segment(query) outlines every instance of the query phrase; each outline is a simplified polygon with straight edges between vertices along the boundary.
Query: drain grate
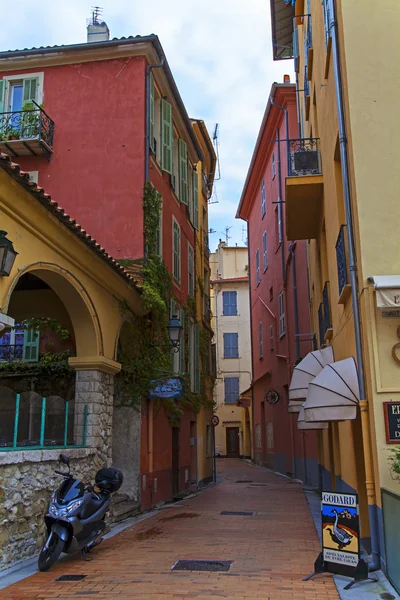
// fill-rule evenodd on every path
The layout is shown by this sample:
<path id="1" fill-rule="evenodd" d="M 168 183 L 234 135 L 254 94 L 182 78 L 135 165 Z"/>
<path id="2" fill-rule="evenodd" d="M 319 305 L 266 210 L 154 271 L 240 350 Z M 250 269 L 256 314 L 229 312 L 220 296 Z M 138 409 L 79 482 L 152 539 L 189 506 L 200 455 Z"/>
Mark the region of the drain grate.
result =
<path id="1" fill-rule="evenodd" d="M 223 511 L 219 514 L 221 515 L 232 516 L 253 516 L 254 514 L 253 512 L 237 511 Z"/>
<path id="2" fill-rule="evenodd" d="M 58 581 L 80 581 L 87 577 L 87 575 L 62 575 L 55 580 Z"/>
<path id="3" fill-rule="evenodd" d="M 224 572 L 229 571 L 232 561 L 205 560 L 179 560 L 170 568 L 173 570 L 202 571 L 215 572 Z"/>
<path id="4" fill-rule="evenodd" d="M 239 480 L 234 483 L 251 483 L 254 481 L 252 480 Z"/>

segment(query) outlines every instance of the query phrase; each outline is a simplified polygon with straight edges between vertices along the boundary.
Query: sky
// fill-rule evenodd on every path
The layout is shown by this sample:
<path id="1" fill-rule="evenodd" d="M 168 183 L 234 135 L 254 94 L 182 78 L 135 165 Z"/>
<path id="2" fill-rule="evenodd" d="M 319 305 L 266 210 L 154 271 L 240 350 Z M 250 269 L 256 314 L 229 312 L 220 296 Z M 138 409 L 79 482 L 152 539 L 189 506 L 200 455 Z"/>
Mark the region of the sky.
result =
<path id="1" fill-rule="evenodd" d="M 246 238 L 244 221 L 234 219 L 271 86 L 275 82 L 283 82 L 283 74 L 289 74 L 293 80 L 293 61 L 272 61 L 272 51 L 269 0 L 204 0 L 196 3 L 190 0 L 98 0 L 112 37 L 157 34 L 160 40 L 189 116 L 204 120 L 211 137 L 218 122 L 218 141 L 221 177 L 215 184 L 213 197 L 209 209 L 210 238 L 210 247 L 213 252 L 221 239 L 225 240 L 225 230 L 229 227 L 228 245 L 243 245 Z M 86 42 L 86 19 L 90 17 L 91 4 L 81 0 L 36 0 L 32 3 L 20 0 L 13 0 L 12 10 L 2 12 L 1 50 L 40 46 Z"/>

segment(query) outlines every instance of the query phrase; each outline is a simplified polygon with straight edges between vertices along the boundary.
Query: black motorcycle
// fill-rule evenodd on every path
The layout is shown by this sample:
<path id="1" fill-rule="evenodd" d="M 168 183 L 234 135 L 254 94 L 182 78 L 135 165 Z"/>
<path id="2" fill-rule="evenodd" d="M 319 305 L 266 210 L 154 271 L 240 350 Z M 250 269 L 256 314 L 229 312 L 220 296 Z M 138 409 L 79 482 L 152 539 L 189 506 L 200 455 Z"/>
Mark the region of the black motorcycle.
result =
<path id="1" fill-rule="evenodd" d="M 86 486 L 80 481 L 71 475 L 68 456 L 60 454 L 59 461 L 68 467 L 68 472 L 54 471 L 59 475 L 63 476 L 64 480 L 57 490 L 52 494 L 45 517 L 48 537 L 39 555 L 38 566 L 40 571 L 46 571 L 54 565 L 62 552 L 69 554 L 81 551 L 86 560 L 88 552 L 101 543 L 106 526 L 105 517 L 111 501 L 111 495 L 121 487 L 123 480 L 122 472 L 112 468 L 103 468 L 98 471 L 95 478 L 96 486 Z"/>

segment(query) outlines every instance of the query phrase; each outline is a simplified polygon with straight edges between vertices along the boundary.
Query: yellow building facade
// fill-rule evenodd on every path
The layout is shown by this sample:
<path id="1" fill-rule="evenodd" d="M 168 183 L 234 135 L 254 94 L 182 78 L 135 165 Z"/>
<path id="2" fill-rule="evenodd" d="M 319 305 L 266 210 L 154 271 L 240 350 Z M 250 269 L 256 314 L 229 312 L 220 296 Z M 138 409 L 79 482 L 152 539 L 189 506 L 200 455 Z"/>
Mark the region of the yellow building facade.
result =
<path id="1" fill-rule="evenodd" d="M 271 0 L 274 59 L 294 58 L 298 96 L 299 136 L 288 144 L 289 176 L 286 181 L 287 239 L 308 239 L 311 319 L 319 348 L 332 347 L 334 361 L 351 391 L 352 400 L 335 398 L 335 412 L 320 407 L 326 401 L 309 386 L 304 406 L 306 416 L 326 423 L 318 434 L 322 489 L 359 494 L 361 536 L 373 570 L 382 566 L 395 586 L 400 589 L 400 546 L 397 532 L 400 515 L 400 482 L 390 459 L 400 440 L 400 420 L 396 417 L 400 404 L 400 363 L 398 357 L 400 314 L 398 307 L 400 283 L 400 252 L 396 231 L 400 218 L 397 134 L 400 130 L 396 101 L 400 87 L 398 73 L 400 47 L 397 42 L 400 6 L 396 0 L 388 0 L 383 3 L 366 0 L 361 4 L 348 0 L 298 0 L 290 6 Z"/>
<path id="2" fill-rule="evenodd" d="M 215 432 L 216 440 L 216 456 L 231 458 L 241 457 L 252 458 L 251 436 L 252 426 L 251 395 L 250 385 L 252 378 L 249 287 L 248 266 L 248 247 L 227 246 L 225 242 L 220 242 L 216 251 L 211 256 L 211 294 L 212 320 L 214 335 L 213 341 L 216 367 L 216 382 L 214 394 L 216 408 L 215 413 L 220 420 Z"/>

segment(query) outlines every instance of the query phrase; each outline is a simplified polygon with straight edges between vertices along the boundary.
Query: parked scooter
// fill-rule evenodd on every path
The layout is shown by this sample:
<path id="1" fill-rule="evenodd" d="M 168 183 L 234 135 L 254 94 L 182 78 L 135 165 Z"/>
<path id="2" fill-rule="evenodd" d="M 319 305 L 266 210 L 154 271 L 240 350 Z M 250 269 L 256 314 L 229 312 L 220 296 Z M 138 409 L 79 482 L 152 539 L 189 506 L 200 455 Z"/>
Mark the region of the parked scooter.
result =
<path id="1" fill-rule="evenodd" d="M 52 494 L 45 517 L 48 537 L 39 555 L 38 566 L 40 571 L 46 571 L 52 567 L 58 559 L 62 552 L 69 554 L 82 551 L 83 557 L 87 560 L 87 553 L 102 542 L 106 525 L 105 516 L 110 504 L 112 494 L 122 486 L 123 476 L 121 472 L 112 468 L 104 468 L 99 470 L 95 477 L 96 486 L 86 486 L 80 481 L 71 475 L 68 456 L 60 454 L 59 461 L 68 467 L 68 472 L 54 471 L 59 475 L 63 476 L 64 480 L 56 491 Z"/>

